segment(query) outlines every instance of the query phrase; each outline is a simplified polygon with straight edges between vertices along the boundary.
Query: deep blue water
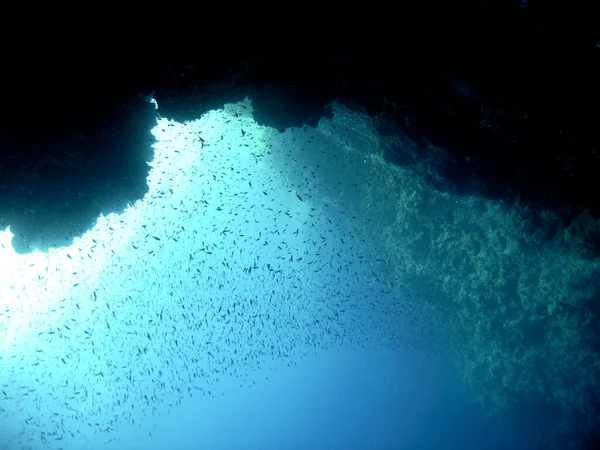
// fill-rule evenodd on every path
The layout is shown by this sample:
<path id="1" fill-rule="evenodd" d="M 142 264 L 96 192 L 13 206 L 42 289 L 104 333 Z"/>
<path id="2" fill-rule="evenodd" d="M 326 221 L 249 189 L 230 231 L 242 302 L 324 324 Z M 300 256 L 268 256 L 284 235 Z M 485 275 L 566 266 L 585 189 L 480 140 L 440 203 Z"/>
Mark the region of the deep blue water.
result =
<path id="1" fill-rule="evenodd" d="M 187 400 L 168 417 L 164 418 L 150 436 L 146 430 L 129 435 L 109 446 L 100 445 L 96 448 L 117 449 L 170 448 L 185 449 L 431 449 L 462 450 L 477 449 L 529 449 L 525 437 L 509 422 L 489 418 L 471 399 L 468 389 L 454 375 L 451 368 L 443 369 L 424 355 L 399 351 L 331 350 L 306 358 L 293 367 L 284 367 L 268 376 L 251 388 L 240 388 L 235 380 L 223 383 L 227 394 L 215 398 L 197 397 Z"/>

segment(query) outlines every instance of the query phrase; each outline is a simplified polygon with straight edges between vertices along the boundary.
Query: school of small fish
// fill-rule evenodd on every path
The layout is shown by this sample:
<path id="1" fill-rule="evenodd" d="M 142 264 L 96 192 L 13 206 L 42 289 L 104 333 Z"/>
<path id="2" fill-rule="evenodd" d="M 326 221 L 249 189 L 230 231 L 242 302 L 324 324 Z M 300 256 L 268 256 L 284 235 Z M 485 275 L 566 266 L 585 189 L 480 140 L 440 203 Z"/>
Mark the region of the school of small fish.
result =
<path id="1" fill-rule="evenodd" d="M 251 388 L 255 380 L 254 374 L 279 362 L 293 364 L 304 356 L 324 349 L 387 346 L 424 346 L 430 337 L 385 277 L 389 266 L 363 232 L 371 226 L 354 202 L 359 184 L 368 182 L 360 168 L 378 151 L 376 139 L 359 116 L 338 108 L 332 119 L 323 119 L 318 127 L 290 128 L 283 133 L 255 124 L 249 99 L 206 114 L 186 125 L 160 118 L 152 131 L 157 140 L 148 176 L 148 193 L 121 213 L 99 217 L 96 226 L 68 247 L 17 256 L 10 247 L 10 232 L 1 233 L 0 320 L 0 448 L 74 448 L 85 443 L 116 440 L 120 429 L 159 419 L 186 398 L 219 396 L 219 379 L 237 377 L 242 388 Z"/>

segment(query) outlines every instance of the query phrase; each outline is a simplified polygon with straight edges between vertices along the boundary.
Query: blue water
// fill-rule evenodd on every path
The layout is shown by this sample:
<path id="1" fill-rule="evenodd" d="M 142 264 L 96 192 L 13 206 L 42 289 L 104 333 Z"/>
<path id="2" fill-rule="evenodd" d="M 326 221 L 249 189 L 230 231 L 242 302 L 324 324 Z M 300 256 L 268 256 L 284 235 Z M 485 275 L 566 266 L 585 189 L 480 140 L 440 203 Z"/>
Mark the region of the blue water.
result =
<path id="1" fill-rule="evenodd" d="M 473 403 L 467 388 L 452 375 L 451 368 L 443 369 L 424 355 L 397 351 L 339 350 L 320 353 L 300 361 L 296 366 L 281 368 L 249 389 L 236 386 L 236 380 L 223 384 L 229 392 L 215 398 L 197 397 L 187 400 L 153 430 L 132 433 L 109 445 L 99 445 L 95 448 L 118 449 L 170 448 L 185 449 L 448 449 L 529 449 L 526 439 L 513 424 L 490 418 Z"/>

